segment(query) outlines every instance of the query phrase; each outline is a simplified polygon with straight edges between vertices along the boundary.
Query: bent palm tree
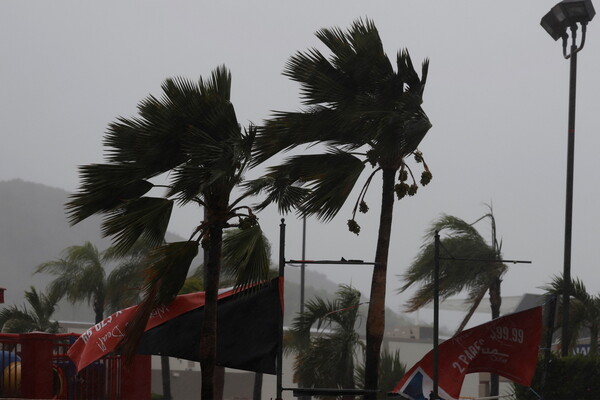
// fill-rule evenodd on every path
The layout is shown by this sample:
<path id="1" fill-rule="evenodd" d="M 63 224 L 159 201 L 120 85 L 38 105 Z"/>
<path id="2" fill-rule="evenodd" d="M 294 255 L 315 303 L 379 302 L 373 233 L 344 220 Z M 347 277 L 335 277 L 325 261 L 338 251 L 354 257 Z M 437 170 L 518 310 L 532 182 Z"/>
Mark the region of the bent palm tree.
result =
<path id="1" fill-rule="evenodd" d="M 492 319 L 499 318 L 502 299 L 501 294 L 501 285 L 502 277 L 507 270 L 507 265 L 492 260 L 501 260 L 501 244 L 497 240 L 495 219 L 490 205 L 489 212 L 470 225 L 458 217 L 446 215 L 434 222 L 424 237 L 424 242 L 419 253 L 409 268 L 402 276 L 405 283 L 397 292 L 403 292 L 418 281 L 422 285 L 407 303 L 406 310 L 410 312 L 415 311 L 433 300 L 433 283 L 434 257 L 435 251 L 434 240 L 436 232 L 446 231 L 447 236 L 443 237 L 440 242 L 446 258 L 458 258 L 440 265 L 439 290 L 440 298 L 444 299 L 457 294 L 464 290 L 468 290 L 467 303 L 471 303 L 469 310 L 458 328 L 457 333 L 462 331 L 488 291 L 489 295 Z M 491 220 L 492 242 L 490 246 L 472 225 L 487 217 Z M 490 396 L 498 396 L 499 386 L 497 375 L 492 375 L 490 389 Z"/>
<path id="2" fill-rule="evenodd" d="M 342 388 L 351 389 L 355 388 L 354 372 L 358 350 L 363 346 L 355 329 L 360 301 L 360 292 L 349 286 L 341 285 L 334 300 L 329 301 L 319 297 L 309 300 L 306 305 L 306 311 L 298 315 L 294 320 L 289 337 L 288 350 L 296 352 L 297 356 L 294 366 L 294 380 L 305 387 L 318 388 Z M 312 330 L 315 324 L 318 331 L 315 337 L 311 336 Z"/>
<path id="3" fill-rule="evenodd" d="M 34 331 L 38 331 L 50 333 L 58 333 L 60 328 L 57 321 L 52 321 L 51 318 L 61 297 L 60 294 L 52 290 L 47 294 L 40 293 L 32 286 L 29 291 L 25 291 L 25 298 L 29 304 L 30 308 L 25 305 L 20 309 L 16 306 L 6 307 L 0 311 L 0 331 L 4 333 L 25 333 Z"/>
<path id="4" fill-rule="evenodd" d="M 325 222 L 332 219 L 344 205 L 367 165 L 374 168 L 359 192 L 348 226 L 357 235 L 361 229 L 355 219 L 356 211 L 367 212 L 368 207 L 364 200 L 368 187 L 376 173 L 382 173 L 381 210 L 367 324 L 366 389 L 376 389 L 380 350 L 385 326 L 384 316 L 387 267 L 395 192 L 399 198 L 417 193 L 417 184 L 412 172 L 406 163 L 406 157 L 413 154 L 418 162 L 423 162 L 424 170 L 420 181 L 425 186 L 432 177 L 417 147 L 431 126 L 430 122 L 421 108 L 422 97 L 427 75 L 428 61 L 423 62 L 421 79 L 415 71 L 407 51 L 398 52 L 395 70 L 385 52 L 377 30 L 372 21 L 357 20 L 346 33 L 337 28 L 319 30 L 316 35 L 333 53 L 329 59 L 316 49 L 296 53 L 285 66 L 284 75 L 300 83 L 305 110 L 298 112 L 277 112 L 260 130 L 254 151 L 256 163 L 261 162 L 279 152 L 301 146 L 316 144 L 325 145 L 326 151 L 322 154 L 302 154 L 289 158 L 281 165 L 271 168 L 266 176 L 253 183 L 255 191 L 264 190 L 268 196 L 262 207 L 273 201 L 278 203 L 280 211 L 287 212 L 296 207 L 302 215 L 316 215 Z"/>
<path id="5" fill-rule="evenodd" d="M 258 235 L 260 231 L 256 216 L 242 202 L 249 194 L 232 199 L 232 191 L 243 182 L 243 176 L 249 166 L 256 130 L 253 126 L 244 131 L 239 127 L 231 100 L 231 75 L 225 67 L 217 67 L 209 79 L 193 82 L 182 78 L 168 79 L 162 84 L 163 96 L 159 99 L 151 95 L 139 103 L 137 117 L 120 119 L 110 125 L 104 142 L 107 147 L 107 163 L 87 165 L 81 168 L 81 187 L 67 205 L 73 224 L 95 214 L 104 214 L 103 233 L 113 237 L 117 250 L 124 252 L 142 236 L 155 249 L 150 254 L 145 297 L 129 327 L 122 349 L 129 353 L 133 352 L 152 309 L 157 305 L 169 302 L 180 290 L 200 243 L 208 250 L 204 280 L 206 297 L 205 314 L 199 349 L 202 372 L 202 398 L 212 399 L 216 350 L 216 324 L 217 298 L 222 256 L 222 236 L 225 229 L 236 226 Z M 181 205 L 195 204 L 205 209 L 199 215 L 198 226 L 187 241 L 163 244 L 174 203 Z M 265 277 L 270 264 L 261 251 L 246 251 L 251 256 L 242 258 L 249 263 L 245 266 L 250 272 L 244 276 L 251 281 L 259 281 Z M 143 196 L 151 189 L 165 188 L 164 194 L 157 197 Z M 169 181 L 166 187 L 158 185 L 161 175 L 167 173 Z M 246 250 L 261 241 L 245 239 Z"/>
<path id="6" fill-rule="evenodd" d="M 490 206 L 489 212 L 470 225 L 463 220 L 454 216 L 444 215 L 432 224 L 424 237 L 424 242 L 419 253 L 409 268 L 402 276 L 405 283 L 397 292 L 401 293 L 419 281 L 421 286 L 406 304 L 406 310 L 410 312 L 415 311 L 433 300 L 434 284 L 432 277 L 435 264 L 434 256 L 435 252 L 434 239 L 437 232 L 445 231 L 448 235 L 443 237 L 440 243 L 446 257 L 458 259 L 440 265 L 439 288 L 440 299 L 444 299 L 457 294 L 464 290 L 468 290 L 467 301 L 470 305 L 469 310 L 458 328 L 457 333 L 462 331 L 486 294 L 489 290 L 490 306 L 493 320 L 499 317 L 502 299 L 501 294 L 501 285 L 502 277 L 507 270 L 507 266 L 494 260 L 501 260 L 501 244 L 497 242 L 495 219 Z M 485 218 L 489 218 L 491 222 L 492 234 L 492 245 L 488 244 L 472 225 Z M 489 395 L 494 396 L 498 394 L 499 386 L 497 375 L 492 375 Z"/>
<path id="7" fill-rule="evenodd" d="M 492 225 L 492 245 L 488 244 L 474 226 L 457 217 L 444 215 L 432 224 L 424 236 L 424 242 L 419 253 L 402 277 L 404 284 L 397 292 L 403 292 L 416 283 L 421 283 L 420 287 L 408 301 L 406 305 L 406 311 L 412 312 L 417 310 L 433 300 L 434 240 L 435 232 L 444 232 L 448 234 L 441 238 L 442 251 L 445 258 L 457 258 L 440 265 L 440 276 L 439 280 L 440 298 L 444 299 L 457 294 L 464 290 L 468 290 L 467 301 L 470 305 L 469 311 L 458 328 L 457 333 L 462 330 L 488 291 L 490 295 L 490 305 L 493 320 L 500 316 L 501 297 L 500 286 L 502 277 L 507 270 L 507 265 L 492 260 L 501 260 L 501 247 L 496 238 L 495 220 L 491 211 L 476 221 L 477 222 L 484 218 L 490 218 Z"/>
<path id="8" fill-rule="evenodd" d="M 570 303 L 570 315 L 572 315 L 570 322 L 571 342 L 568 347 L 574 350 L 577 339 L 584 328 L 589 329 L 590 339 L 590 343 L 589 356 L 596 356 L 598 353 L 598 336 L 600 332 L 600 295 L 593 296 L 589 294 L 583 282 L 578 279 L 572 279 L 569 291 L 573 299 Z M 564 289 L 564 281 L 562 276 L 554 276 L 552 280 L 547 286 L 543 287 L 549 294 L 556 295 L 560 300 Z M 559 317 L 558 321 L 563 321 Z"/>
<path id="9" fill-rule="evenodd" d="M 135 248 L 126 257 L 119 257 L 122 262 L 107 276 L 106 267 L 111 261 L 117 259 L 114 249 L 110 248 L 102 253 L 91 243 L 86 241 L 83 245 L 71 246 L 64 250 L 62 258 L 40 264 L 36 269 L 35 273 L 47 273 L 57 276 L 50 284 L 50 291 L 66 297 L 71 303 L 86 301 L 91 304 L 95 315 L 95 324 L 103 320 L 106 308 L 111 313 L 139 302 L 139 289 L 143 282 L 143 277 L 142 273 L 143 265 L 141 261 L 140 250 Z"/>

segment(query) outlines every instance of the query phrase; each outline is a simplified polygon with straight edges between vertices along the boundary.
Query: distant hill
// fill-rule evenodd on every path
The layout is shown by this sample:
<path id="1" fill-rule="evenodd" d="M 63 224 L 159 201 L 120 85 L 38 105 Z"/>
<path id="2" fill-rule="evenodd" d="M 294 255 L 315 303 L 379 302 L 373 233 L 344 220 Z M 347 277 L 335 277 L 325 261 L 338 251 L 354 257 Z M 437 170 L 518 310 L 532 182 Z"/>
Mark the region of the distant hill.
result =
<path id="1" fill-rule="evenodd" d="M 101 237 L 100 230 L 101 221 L 100 217 L 92 217 L 72 227 L 67 222 L 64 206 L 68 199 L 68 192 L 61 189 L 15 179 L 8 181 L 0 181 L 0 287 L 6 288 L 5 304 L 24 304 L 23 292 L 33 285 L 42 291 L 54 277 L 43 274 L 33 275 L 33 271 L 41 263 L 59 258 L 65 248 L 89 241 L 101 250 L 110 246 L 110 240 Z M 300 308 L 300 274 L 297 268 L 287 268 L 286 273 L 286 323 L 290 322 Z M 307 270 L 306 277 L 305 300 L 317 295 L 323 297 L 333 297 L 339 286 L 317 271 Z M 55 316 L 58 320 L 75 321 L 93 321 L 93 312 L 83 302 L 73 306 L 63 301 Z M 389 327 L 409 323 L 389 310 L 386 316 Z M 183 239 L 170 234 L 169 241 Z M 366 322 L 366 309 L 362 313 Z"/>
<path id="2" fill-rule="evenodd" d="M 24 304 L 23 292 L 32 285 L 44 290 L 49 277 L 39 274 L 33 275 L 34 268 L 43 262 L 59 258 L 63 249 L 89 241 L 101 249 L 108 247 L 110 242 L 100 236 L 100 218 L 91 218 L 73 227 L 69 227 L 63 206 L 67 200 L 68 193 L 64 190 L 19 180 L 0 181 L 0 286 L 6 287 L 5 304 Z M 75 308 L 62 303 L 56 317 L 65 320 L 93 320 L 90 312 L 79 307 Z"/>

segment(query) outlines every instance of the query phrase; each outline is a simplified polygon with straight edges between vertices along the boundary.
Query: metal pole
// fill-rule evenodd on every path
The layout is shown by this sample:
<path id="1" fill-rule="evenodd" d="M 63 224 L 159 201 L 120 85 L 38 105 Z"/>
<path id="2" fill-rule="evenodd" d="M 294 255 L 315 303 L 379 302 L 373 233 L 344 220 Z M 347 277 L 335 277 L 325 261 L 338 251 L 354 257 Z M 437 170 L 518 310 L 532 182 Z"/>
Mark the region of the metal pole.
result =
<path id="1" fill-rule="evenodd" d="M 552 295 L 549 300 L 545 306 L 546 340 L 544 351 L 544 367 L 542 371 L 541 382 L 541 400 L 546 399 L 546 389 L 547 371 L 552 350 L 552 341 L 553 337 L 556 308 L 557 299 L 555 295 Z"/>
<path id="2" fill-rule="evenodd" d="M 439 363 L 439 276 L 440 264 L 439 266 L 440 259 L 439 255 L 440 241 L 439 231 L 435 231 L 435 240 L 434 271 L 434 292 L 433 301 L 434 301 L 433 344 L 434 349 L 433 360 L 434 367 L 433 374 L 433 399 L 438 399 L 438 385 Z"/>
<path id="3" fill-rule="evenodd" d="M 300 292 L 300 313 L 304 313 L 305 297 L 305 265 L 304 261 L 301 265 L 301 280 L 300 285 L 301 283 Z M 306 216 L 303 216 L 302 242 L 302 260 L 306 260 Z"/>
<path id="4" fill-rule="evenodd" d="M 277 358 L 276 396 L 276 399 L 279 400 L 283 399 L 282 394 L 282 386 L 283 354 L 283 315 L 279 329 L 279 338 Z M 279 276 L 284 278 L 285 262 L 285 221 L 282 217 L 280 227 L 280 235 L 279 258 Z"/>
<path id="5" fill-rule="evenodd" d="M 572 41 L 570 55 L 569 105 L 568 126 L 567 170 L 566 185 L 565 233 L 564 244 L 563 293 L 562 309 L 563 315 L 561 337 L 561 355 L 566 357 L 569 353 L 570 334 L 569 329 L 569 312 L 571 281 L 571 252 L 572 230 L 573 188 L 574 162 L 575 126 L 576 96 L 576 81 L 577 61 L 576 30 L 577 28 L 575 24 L 571 29 Z"/>

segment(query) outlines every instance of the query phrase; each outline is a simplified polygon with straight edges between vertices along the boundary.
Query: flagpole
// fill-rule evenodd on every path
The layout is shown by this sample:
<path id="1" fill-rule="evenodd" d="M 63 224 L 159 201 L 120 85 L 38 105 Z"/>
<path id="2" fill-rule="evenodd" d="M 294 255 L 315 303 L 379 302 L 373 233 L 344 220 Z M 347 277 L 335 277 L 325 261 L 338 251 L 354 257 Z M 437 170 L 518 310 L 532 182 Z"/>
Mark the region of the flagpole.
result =
<path id="1" fill-rule="evenodd" d="M 436 231 L 435 234 L 434 277 L 433 276 L 434 282 L 434 327 L 433 344 L 434 348 L 433 361 L 434 365 L 433 378 L 433 399 L 438 399 L 438 384 L 439 362 L 439 271 L 440 267 L 439 263 L 440 257 L 439 251 L 440 241 L 439 231 Z"/>
<path id="2" fill-rule="evenodd" d="M 278 348 L 277 359 L 276 400 L 282 400 L 282 386 L 283 354 L 283 314 L 281 317 L 281 323 L 279 327 L 279 339 Z M 285 264 L 285 219 L 282 217 L 280 227 L 280 235 L 279 258 L 279 277 L 282 278 L 284 277 Z"/>

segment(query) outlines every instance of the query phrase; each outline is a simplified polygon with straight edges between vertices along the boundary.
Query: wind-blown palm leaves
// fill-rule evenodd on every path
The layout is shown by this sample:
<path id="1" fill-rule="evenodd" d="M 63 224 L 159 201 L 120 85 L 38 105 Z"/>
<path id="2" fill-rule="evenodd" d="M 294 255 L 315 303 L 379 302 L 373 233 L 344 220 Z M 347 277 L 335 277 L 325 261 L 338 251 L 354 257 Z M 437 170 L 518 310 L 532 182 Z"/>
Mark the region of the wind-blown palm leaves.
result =
<path id="1" fill-rule="evenodd" d="M 0 312 L 0 331 L 4 333 L 26 333 L 36 331 L 51 333 L 59 333 L 59 322 L 51 320 L 51 318 L 61 297 L 58 292 L 51 290 L 46 294 L 38 292 L 33 286 L 29 291 L 25 291 L 25 298 L 29 304 L 29 308 L 25 305 L 21 308 L 14 306 L 5 307 Z"/>
<path id="2" fill-rule="evenodd" d="M 251 228 L 257 225 L 257 219 L 242 202 L 247 195 L 231 200 L 232 190 L 243 182 L 243 175 L 249 166 L 256 129 L 252 126 L 243 131 L 239 126 L 231 100 L 231 75 L 225 67 L 217 67 L 208 79 L 200 78 L 197 83 L 181 78 L 167 79 L 162 86 L 162 97 L 149 96 L 139 103 L 138 116 L 131 118 L 121 117 L 111 124 L 105 137 L 107 163 L 82 166 L 80 191 L 73 195 L 67 206 L 72 223 L 76 223 L 93 214 L 104 214 L 103 233 L 112 237 L 117 250 L 124 252 L 141 237 L 155 249 L 150 256 L 145 298 L 134 321 L 129 325 L 128 335 L 122 349 L 132 351 L 153 306 L 171 301 L 183 285 L 192 259 L 196 256 L 200 242 L 208 252 L 205 279 L 206 302 L 204 323 L 201 341 L 202 398 L 213 398 L 213 374 L 215 359 L 217 294 L 222 256 L 222 231 L 230 227 Z M 198 218 L 198 226 L 188 241 L 163 244 L 164 237 L 174 204 L 181 205 L 195 204 L 204 208 L 204 218 Z M 257 281 L 263 278 L 263 270 L 255 270 L 245 275 L 246 279 Z M 248 271 L 260 263 L 250 257 L 246 257 Z M 168 183 L 161 195 L 159 183 L 166 179 Z M 151 190 L 154 197 L 143 195 Z"/>
<path id="3" fill-rule="evenodd" d="M 341 285 L 333 300 L 327 300 L 319 297 L 309 300 L 305 306 L 307 310 L 295 317 L 289 337 L 287 351 L 293 351 L 298 355 L 294 364 L 294 380 L 304 387 L 317 388 L 342 388 L 351 389 L 355 388 L 355 372 L 356 358 L 363 345 L 355 329 L 355 325 L 357 321 L 360 302 L 360 292 L 349 286 Z M 317 330 L 317 334 L 312 334 L 315 326 Z"/>
<path id="4" fill-rule="evenodd" d="M 142 271 L 144 267 L 141 260 L 140 249 L 134 247 L 128 255 L 118 256 L 113 247 L 101 252 L 89 241 L 83 244 L 69 247 L 63 251 L 63 257 L 40 264 L 36 269 L 35 273 L 48 273 L 57 277 L 50 283 L 49 290 L 67 298 L 68 302 L 75 303 L 81 301 L 86 301 L 92 305 L 96 323 L 102 321 L 106 311 L 113 312 L 135 304 L 140 301 L 139 289 L 143 283 Z M 106 270 L 110 262 L 117 260 L 121 261 L 108 275 Z"/>
<path id="5" fill-rule="evenodd" d="M 500 314 L 501 299 L 500 292 L 501 279 L 507 269 L 507 265 L 494 261 L 501 259 L 501 247 L 496 238 L 494 217 L 490 207 L 490 212 L 479 219 L 490 218 L 492 225 L 492 245 L 488 244 L 474 226 L 457 217 L 444 215 L 434 222 L 423 237 L 423 244 L 420 251 L 408 269 L 402 276 L 404 284 L 398 291 L 402 292 L 417 283 L 422 284 L 406 304 L 406 310 L 410 312 L 415 311 L 433 300 L 434 243 L 435 232 L 442 234 L 440 256 L 446 258 L 454 258 L 458 260 L 444 261 L 440 263 L 440 276 L 439 280 L 440 298 L 445 299 L 467 289 L 467 301 L 472 305 L 457 331 L 462 330 L 485 295 L 489 291 L 492 314 L 492 318 L 497 318 Z"/>
<path id="6" fill-rule="evenodd" d="M 571 280 L 571 288 L 569 289 L 572 299 L 570 302 L 570 316 L 569 320 L 570 324 L 569 328 L 572 333 L 569 348 L 574 349 L 581 332 L 586 328 L 589 330 L 590 338 L 590 346 L 589 355 L 594 356 L 598 354 L 598 336 L 600 332 L 600 295 L 593 295 L 589 294 L 583 282 L 576 278 Z M 554 276 L 551 282 L 543 288 L 548 294 L 555 295 L 560 299 L 564 290 L 564 281 L 562 276 Z M 559 317 L 558 322 L 563 321 Z M 562 313 L 562 304 L 560 310 Z"/>
<path id="7" fill-rule="evenodd" d="M 296 208 L 302 215 L 315 215 L 325 221 L 332 219 L 347 201 L 367 165 L 373 168 L 358 193 L 348 228 L 357 235 L 361 229 L 356 219 L 356 211 L 367 212 L 369 207 L 364 200 L 368 187 L 377 173 L 382 172 L 382 193 L 380 221 L 367 327 L 367 389 L 376 389 L 379 352 L 384 331 L 385 284 L 395 192 L 398 198 L 417 193 L 417 179 L 406 161 L 408 156 L 413 155 L 424 167 L 420 180 L 423 186 L 431 180 L 431 174 L 417 147 L 432 125 L 421 107 L 428 68 L 428 60 L 423 63 L 421 77 L 415 72 L 408 50 L 399 51 L 396 60 L 396 71 L 385 53 L 378 31 L 372 21 L 357 20 L 347 31 L 336 28 L 318 30 L 316 36 L 332 52 L 329 58 L 316 49 L 296 53 L 286 65 L 283 74 L 300 83 L 302 99 L 306 109 L 298 112 L 278 112 L 260 128 L 254 151 L 256 163 L 264 161 L 279 152 L 302 146 L 319 144 L 325 147 L 323 154 L 302 154 L 289 157 L 283 164 L 270 168 L 266 176 L 253 183 L 252 189 L 265 192 L 267 197 L 262 206 L 275 201 L 283 213 Z"/>

